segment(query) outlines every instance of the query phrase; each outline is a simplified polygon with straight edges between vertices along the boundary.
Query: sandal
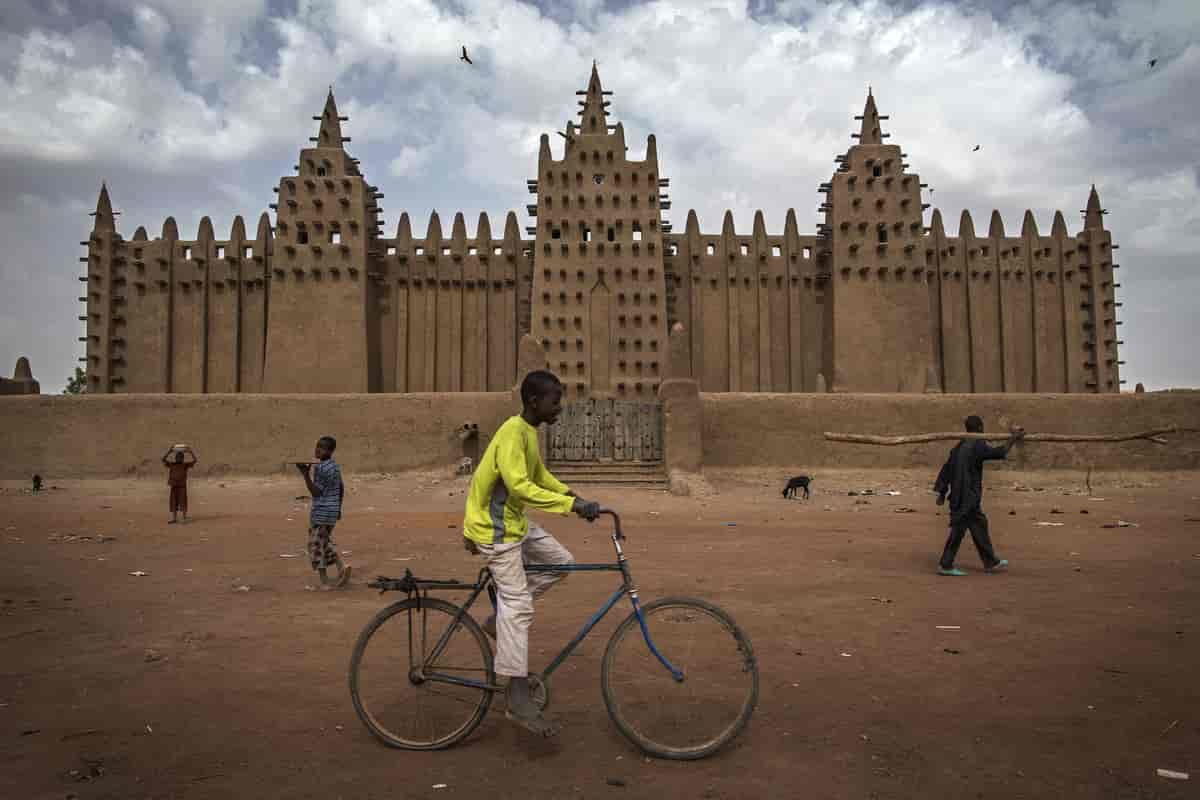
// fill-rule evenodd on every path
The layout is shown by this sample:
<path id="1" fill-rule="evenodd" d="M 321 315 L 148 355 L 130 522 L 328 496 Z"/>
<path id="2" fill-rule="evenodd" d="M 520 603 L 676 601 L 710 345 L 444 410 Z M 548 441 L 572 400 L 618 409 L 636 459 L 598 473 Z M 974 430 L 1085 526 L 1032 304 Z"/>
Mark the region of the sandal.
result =
<path id="1" fill-rule="evenodd" d="M 546 719 L 539 714 L 533 717 L 518 715 L 509 710 L 505 712 L 506 718 L 534 734 L 544 738 L 549 738 L 558 734 L 562 730 L 560 726 Z"/>

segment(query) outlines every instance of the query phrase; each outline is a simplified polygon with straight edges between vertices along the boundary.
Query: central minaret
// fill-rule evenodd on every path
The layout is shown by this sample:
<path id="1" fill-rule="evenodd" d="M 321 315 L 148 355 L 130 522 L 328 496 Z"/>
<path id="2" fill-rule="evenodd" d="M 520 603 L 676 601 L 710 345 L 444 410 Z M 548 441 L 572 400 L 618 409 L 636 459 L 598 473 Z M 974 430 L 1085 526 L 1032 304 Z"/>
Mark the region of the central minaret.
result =
<path id="1" fill-rule="evenodd" d="M 831 391 L 917 393 L 938 388 L 939 381 L 933 359 L 933 331 L 923 228 L 920 176 L 908 171 L 900 146 L 884 143 L 890 135 L 881 131 L 881 122 L 889 117 L 880 114 L 869 90 L 855 143 L 838 161 L 840 165 L 828 185 L 825 228 L 829 232 L 831 271 L 825 321 L 825 372 Z"/>
<path id="2" fill-rule="evenodd" d="M 378 389 L 378 345 L 372 342 L 371 318 L 374 288 L 368 274 L 375 262 L 375 243 L 378 233 L 378 189 L 368 184 L 343 145 L 351 140 L 342 134 L 340 117 L 331 88 L 321 115 L 313 118 L 321 123 L 312 146 L 301 151 L 296 174 L 282 178 L 278 189 L 275 255 L 269 282 L 268 323 L 263 392 L 366 392 Z"/>
<path id="3" fill-rule="evenodd" d="M 594 63 L 587 89 L 582 95 L 579 125 L 567 123 L 563 159 L 552 158 L 548 134 L 541 137 L 537 181 L 530 181 L 530 191 L 537 195 L 537 203 L 528 209 L 537 218 L 531 331 L 544 348 L 547 367 L 559 375 L 573 398 L 590 394 L 631 399 L 653 399 L 666 370 L 667 347 L 661 211 L 668 206 L 659 188 L 668 184 L 659 174 L 655 138 L 650 134 L 644 161 L 629 161 L 622 124 L 608 124 L 608 102 Z"/>

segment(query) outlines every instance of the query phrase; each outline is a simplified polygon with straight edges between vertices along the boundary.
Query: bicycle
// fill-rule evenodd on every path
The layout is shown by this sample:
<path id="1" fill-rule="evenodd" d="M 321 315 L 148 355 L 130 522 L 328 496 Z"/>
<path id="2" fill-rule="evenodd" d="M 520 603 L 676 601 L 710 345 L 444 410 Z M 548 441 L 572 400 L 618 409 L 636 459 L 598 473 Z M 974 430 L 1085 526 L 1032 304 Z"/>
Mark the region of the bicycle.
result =
<path id="1" fill-rule="evenodd" d="M 642 606 L 621 543 L 625 539 L 618 514 L 610 510 L 600 511 L 614 520 L 613 540 L 616 562 L 560 565 L 526 565 L 526 572 L 621 572 L 622 584 L 541 673 L 529 673 L 532 697 L 542 710 L 550 704 L 549 679 L 623 596 L 629 595 L 633 610 L 616 628 L 603 655 L 600 686 L 607 711 L 620 733 L 646 753 L 668 759 L 688 760 L 707 757 L 733 741 L 745 728 L 756 706 L 759 686 L 758 668 L 749 638 L 725 611 L 706 601 L 684 597 L 666 597 Z M 411 750 L 445 749 L 467 738 L 483 720 L 495 694 L 506 690 L 496 682 L 490 641 L 468 611 L 483 591 L 495 592 L 491 574 L 485 566 L 474 583 L 416 578 L 407 568 L 402 579 L 379 577 L 368 585 L 381 591 L 404 591 L 408 597 L 382 609 L 365 627 L 356 643 L 350 663 L 349 684 L 354 709 L 370 732 L 388 746 Z M 429 596 L 430 590 L 459 590 L 471 592 L 462 606 Z M 406 675 L 394 662 L 408 653 Z M 636 627 L 646 648 L 637 648 Z"/>

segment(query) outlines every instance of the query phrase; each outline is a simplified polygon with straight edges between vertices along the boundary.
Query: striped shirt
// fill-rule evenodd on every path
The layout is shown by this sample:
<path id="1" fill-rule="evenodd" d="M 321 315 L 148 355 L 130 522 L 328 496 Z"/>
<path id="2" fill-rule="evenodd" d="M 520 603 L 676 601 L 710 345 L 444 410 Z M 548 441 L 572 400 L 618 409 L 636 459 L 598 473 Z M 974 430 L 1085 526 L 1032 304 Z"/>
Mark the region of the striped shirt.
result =
<path id="1" fill-rule="evenodd" d="M 342 496 L 344 489 L 339 466 L 330 458 L 318 463 L 313 469 L 312 482 L 319 495 L 313 497 L 311 502 L 310 525 L 334 525 L 341 517 Z"/>

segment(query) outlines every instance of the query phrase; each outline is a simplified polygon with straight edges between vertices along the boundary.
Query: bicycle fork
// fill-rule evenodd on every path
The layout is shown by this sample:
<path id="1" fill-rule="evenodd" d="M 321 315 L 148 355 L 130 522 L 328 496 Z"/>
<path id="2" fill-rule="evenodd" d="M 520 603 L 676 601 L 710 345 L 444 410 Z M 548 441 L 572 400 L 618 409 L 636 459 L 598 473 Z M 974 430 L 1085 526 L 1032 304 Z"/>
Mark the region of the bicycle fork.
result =
<path id="1" fill-rule="evenodd" d="M 616 551 L 617 558 L 630 600 L 645 642 L 649 650 L 656 658 L 670 673 L 677 683 L 683 682 L 685 674 L 668 661 L 657 648 L 652 639 L 640 603 L 638 591 L 628 567 L 627 560 L 618 538 L 614 535 L 613 540 Z"/>

